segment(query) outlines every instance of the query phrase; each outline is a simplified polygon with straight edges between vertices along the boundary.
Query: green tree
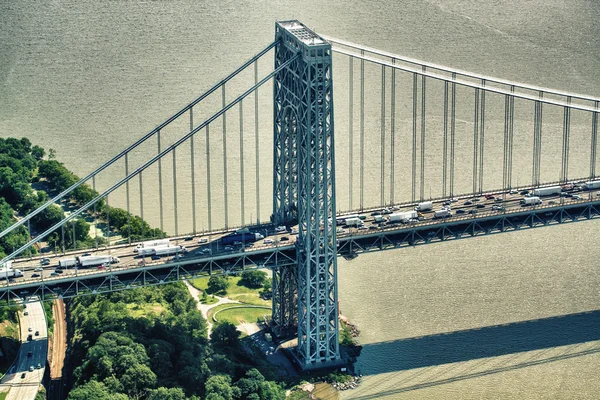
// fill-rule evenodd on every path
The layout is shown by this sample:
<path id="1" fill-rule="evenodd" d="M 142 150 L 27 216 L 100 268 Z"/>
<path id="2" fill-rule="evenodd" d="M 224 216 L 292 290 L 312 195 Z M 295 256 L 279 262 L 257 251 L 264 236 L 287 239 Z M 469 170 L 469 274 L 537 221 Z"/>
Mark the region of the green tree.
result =
<path id="1" fill-rule="evenodd" d="M 185 400 L 185 394 L 181 388 L 170 388 L 160 387 L 160 388 L 149 391 L 148 395 L 147 400 Z"/>
<path id="2" fill-rule="evenodd" d="M 214 328 L 211 334 L 211 341 L 214 345 L 221 346 L 237 346 L 239 343 L 239 338 L 241 333 L 236 329 L 235 325 L 228 322 L 219 322 Z"/>
<path id="3" fill-rule="evenodd" d="M 225 400 L 233 400 L 234 393 L 233 389 L 231 385 L 231 377 L 224 375 L 216 375 L 210 377 L 206 382 L 205 388 L 206 386 L 207 400 L 211 395 L 213 396 L 209 398 L 215 398 L 213 399 L 221 398 Z"/>
<path id="4" fill-rule="evenodd" d="M 260 288 L 265 282 L 267 278 L 267 273 L 263 271 L 255 270 L 250 270 L 242 272 L 241 277 L 240 283 L 250 288 Z"/>
<path id="5" fill-rule="evenodd" d="M 119 380 L 130 395 L 137 398 L 140 395 L 147 390 L 155 387 L 157 382 L 156 374 L 147 366 L 142 364 L 135 364 L 126 370 Z"/>
<path id="6" fill-rule="evenodd" d="M 92 380 L 74 389 L 69 393 L 68 400 L 128 400 L 128 397 L 126 395 L 117 393 L 111 393 L 103 383 L 98 382 L 94 380 Z"/>
<path id="7" fill-rule="evenodd" d="M 224 294 L 229 286 L 229 282 L 226 276 L 211 276 L 209 280 L 208 285 L 207 291 L 210 293 L 215 293 L 224 292 Z"/>
<path id="8" fill-rule="evenodd" d="M 40 161 L 45 155 L 45 150 L 42 148 L 36 145 L 32 148 L 31 152 L 32 156 L 38 161 Z"/>

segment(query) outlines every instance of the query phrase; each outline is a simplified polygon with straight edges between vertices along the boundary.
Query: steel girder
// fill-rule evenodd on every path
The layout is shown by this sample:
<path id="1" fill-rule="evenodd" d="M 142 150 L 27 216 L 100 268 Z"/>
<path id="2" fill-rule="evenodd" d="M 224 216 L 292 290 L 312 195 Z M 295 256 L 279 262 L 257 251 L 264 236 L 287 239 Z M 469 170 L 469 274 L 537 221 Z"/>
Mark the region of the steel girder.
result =
<path id="1" fill-rule="evenodd" d="M 273 299 L 272 303 L 273 307 L 272 312 L 272 324 L 276 334 L 283 337 L 292 335 L 297 327 L 297 316 L 298 312 L 297 305 L 297 266 L 295 262 L 293 265 L 281 266 L 276 266 L 273 270 L 272 289 Z"/>
<path id="2" fill-rule="evenodd" d="M 273 320 L 283 324 L 296 322 L 287 314 L 291 308 L 287 303 L 297 291 L 298 328 L 298 340 L 297 355 L 303 368 L 314 368 L 334 363 L 340 359 L 339 346 L 335 211 L 335 187 L 332 70 L 331 45 L 297 21 L 276 22 L 276 66 L 300 52 L 301 57 L 275 78 L 274 132 L 275 136 L 274 162 L 275 166 L 274 185 L 274 223 L 287 223 L 297 217 L 299 228 L 299 235 L 296 244 L 297 274 L 274 270 L 274 279 L 281 293 L 273 294 Z M 281 282 L 286 277 L 290 282 Z"/>

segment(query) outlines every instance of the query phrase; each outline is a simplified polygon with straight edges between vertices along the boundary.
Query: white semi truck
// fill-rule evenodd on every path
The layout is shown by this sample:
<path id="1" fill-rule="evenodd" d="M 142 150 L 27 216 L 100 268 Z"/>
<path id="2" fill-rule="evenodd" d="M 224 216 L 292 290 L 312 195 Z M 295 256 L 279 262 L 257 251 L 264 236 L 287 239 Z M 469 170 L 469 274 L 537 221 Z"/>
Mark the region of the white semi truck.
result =
<path id="1" fill-rule="evenodd" d="M 139 244 L 138 244 L 134 250 L 134 252 L 138 252 L 141 250 L 139 249 L 148 248 L 152 248 L 157 247 L 168 246 L 170 243 L 170 239 L 156 239 L 154 240 L 146 241 Z"/>
<path id="2" fill-rule="evenodd" d="M 186 247 L 180 246 L 166 246 L 162 247 L 158 247 L 154 249 L 154 255 L 160 256 L 181 253 L 186 253 L 187 251 Z"/>
<path id="3" fill-rule="evenodd" d="M 355 227 L 363 225 L 363 224 L 362 220 L 358 217 L 353 217 L 351 218 L 346 218 L 345 220 L 345 224 L 349 226 L 355 226 Z"/>
<path id="4" fill-rule="evenodd" d="M 554 186 L 550 187 L 547 187 L 534 189 L 533 191 L 533 195 L 536 196 L 546 196 L 556 194 L 560 194 L 561 192 L 561 187 L 559 186 Z"/>
<path id="5" fill-rule="evenodd" d="M 536 196 L 532 196 L 530 197 L 526 197 L 522 199 L 521 199 L 520 203 L 523 205 L 528 205 L 526 206 L 541 204 L 542 202 L 540 198 Z"/>
<path id="6" fill-rule="evenodd" d="M 389 222 L 401 222 L 405 223 L 411 221 L 409 220 L 418 218 L 418 212 L 416 211 L 407 211 L 409 212 L 405 212 L 390 214 L 389 217 Z"/>
<path id="7" fill-rule="evenodd" d="M 63 269 L 77 266 L 77 260 L 74 258 L 68 258 L 64 259 L 60 259 L 58 263 L 58 268 Z"/>
<path id="8" fill-rule="evenodd" d="M 448 209 L 443 209 L 441 210 L 436 210 L 434 213 L 434 218 L 444 218 L 452 216 L 452 214 L 450 210 Z"/>
<path id="9" fill-rule="evenodd" d="M 591 190 L 595 189 L 600 188 L 600 180 L 595 180 L 597 181 L 589 181 L 584 183 L 583 185 L 583 189 L 587 190 Z"/>
<path id="10" fill-rule="evenodd" d="M 120 262 L 119 258 L 109 255 L 97 255 L 93 256 L 81 256 L 77 257 L 78 263 L 80 267 L 84 267 L 99 266 L 105 264 L 117 263 Z"/>
<path id="11" fill-rule="evenodd" d="M 9 267 L 4 267 L 0 269 L 0 279 L 7 279 L 12 278 L 21 277 L 23 276 L 23 272 L 21 270 L 17 269 L 13 269 Z"/>
<path id="12" fill-rule="evenodd" d="M 426 202 L 424 202 L 418 203 L 417 207 L 414 209 L 417 211 L 427 211 L 432 210 L 433 206 L 433 203 L 430 201 Z"/>

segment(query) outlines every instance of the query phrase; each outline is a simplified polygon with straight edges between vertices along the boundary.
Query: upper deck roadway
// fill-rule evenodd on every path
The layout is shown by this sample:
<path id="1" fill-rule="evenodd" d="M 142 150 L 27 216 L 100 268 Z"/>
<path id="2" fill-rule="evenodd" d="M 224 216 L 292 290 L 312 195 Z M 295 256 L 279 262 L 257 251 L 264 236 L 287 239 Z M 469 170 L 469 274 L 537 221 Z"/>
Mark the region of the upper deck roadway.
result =
<path id="1" fill-rule="evenodd" d="M 7 304 L 7 300 L 28 299 L 31 295 L 48 299 L 119 290 L 214 274 L 229 274 L 248 268 L 281 266 L 294 264 L 296 260 L 294 244 L 297 238 L 292 229 L 287 232 L 275 233 L 272 227 L 255 229 L 267 236 L 251 246 L 226 249 L 218 239 L 223 236 L 224 232 L 200 235 L 209 241 L 203 244 L 196 238 L 180 238 L 172 240 L 186 246 L 188 252 L 182 255 L 165 257 L 160 260 L 153 260 L 149 257 L 141 258 L 133 250 L 136 244 L 112 246 L 94 251 L 95 254 L 110 254 L 119 258 L 121 262 L 104 269 L 92 268 L 67 268 L 59 274 L 53 273 L 60 259 L 92 252 L 88 250 L 50 256 L 50 266 L 40 267 L 40 257 L 13 260 L 13 268 L 22 270 L 25 276 L 0 283 L 0 304 Z M 376 223 L 373 218 L 377 211 L 386 213 L 414 210 L 415 203 L 398 205 L 387 209 L 373 209 L 350 213 L 362 215 L 364 227 L 338 226 L 338 254 L 351 258 L 361 252 L 401 247 L 471 236 L 600 217 L 600 197 L 596 191 L 582 191 L 576 186 L 584 181 L 574 181 L 576 187 L 556 195 L 542 197 L 543 204 L 534 206 L 523 206 L 520 202 L 527 188 L 509 191 L 488 192 L 494 197 L 475 195 L 462 196 L 452 199 L 433 200 L 433 210 L 423 212 L 418 220 L 408 224 L 396 223 Z M 444 203 L 449 204 L 453 214 L 450 218 L 434 219 L 434 211 L 442 208 Z"/>

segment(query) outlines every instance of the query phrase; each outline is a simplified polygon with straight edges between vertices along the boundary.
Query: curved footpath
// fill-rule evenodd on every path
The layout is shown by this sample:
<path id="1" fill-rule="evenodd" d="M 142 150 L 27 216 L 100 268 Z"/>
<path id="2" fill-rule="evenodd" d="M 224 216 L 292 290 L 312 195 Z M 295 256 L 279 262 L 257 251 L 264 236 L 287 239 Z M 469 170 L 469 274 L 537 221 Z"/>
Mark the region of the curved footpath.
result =
<path id="1" fill-rule="evenodd" d="M 19 311 L 19 319 L 21 343 L 18 355 L 13 364 L 0 383 L 0 391 L 4 391 L 9 390 L 6 400 L 34 400 L 44 376 L 48 348 L 47 327 L 45 315 L 40 301 L 34 301 L 26 304 L 26 308 Z M 32 340 L 28 340 L 28 334 L 32 334 Z M 39 364 L 41 368 L 36 368 Z M 31 352 L 30 357 L 27 353 Z M 26 311 L 28 315 L 24 315 Z M 33 367 L 33 371 L 29 370 Z"/>
<path id="2" fill-rule="evenodd" d="M 208 317 L 208 311 L 213 308 L 219 305 L 228 303 L 241 304 L 240 302 L 226 298 L 215 296 L 218 300 L 216 303 L 208 305 L 206 304 L 202 304 L 200 300 L 201 291 L 192 286 L 187 280 L 184 280 L 184 284 L 185 284 L 188 290 L 197 303 L 197 308 L 202 314 L 207 322 L 208 326 L 207 328 L 208 336 L 210 337 L 212 325 Z"/>

